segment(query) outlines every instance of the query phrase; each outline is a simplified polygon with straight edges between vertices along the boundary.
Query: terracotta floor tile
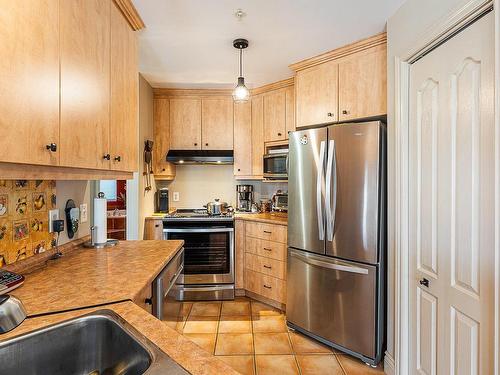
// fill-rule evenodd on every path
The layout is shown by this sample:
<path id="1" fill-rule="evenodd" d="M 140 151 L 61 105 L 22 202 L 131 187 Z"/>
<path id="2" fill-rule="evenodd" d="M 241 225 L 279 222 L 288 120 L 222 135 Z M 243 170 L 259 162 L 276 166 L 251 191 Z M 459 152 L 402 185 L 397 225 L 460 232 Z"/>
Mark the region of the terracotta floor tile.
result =
<path id="1" fill-rule="evenodd" d="M 235 356 L 217 356 L 217 358 L 223 361 L 235 370 L 244 375 L 255 375 L 254 364 L 254 355 L 237 355 Z"/>
<path id="2" fill-rule="evenodd" d="M 257 375 L 298 375 L 299 371 L 294 357 L 293 355 L 256 355 L 256 363 Z"/>
<path id="3" fill-rule="evenodd" d="M 261 316 L 273 316 L 282 315 L 281 311 L 278 310 L 266 304 L 252 300 L 251 305 L 252 315 Z"/>
<path id="4" fill-rule="evenodd" d="M 297 354 L 316 353 L 332 353 L 332 350 L 328 347 L 324 345 L 313 339 L 307 337 L 299 333 L 295 332 L 289 332 L 289 334 L 294 352 Z"/>
<path id="5" fill-rule="evenodd" d="M 315 354 L 311 355 L 295 355 L 302 375 L 315 375 L 319 374 L 338 375 L 343 375 L 344 373 L 335 355 L 331 354 Z M 349 372 L 348 375 L 352 375 Z"/>
<path id="6" fill-rule="evenodd" d="M 281 332 L 283 333 L 287 332 L 286 320 L 284 315 L 280 315 L 276 316 L 253 316 L 252 319 L 253 329 L 254 333 L 274 332 L 275 333 Z"/>
<path id="7" fill-rule="evenodd" d="M 383 367 L 382 363 L 376 368 L 372 368 L 361 361 L 351 356 L 342 354 L 342 355 L 337 354 L 336 356 L 346 374 L 349 375 L 384 375 Z"/>
<path id="8" fill-rule="evenodd" d="M 252 322 L 250 316 L 221 316 L 219 324 L 218 333 L 252 333 Z"/>
<path id="9" fill-rule="evenodd" d="M 216 334 L 214 333 L 193 333 L 189 334 L 184 334 L 184 336 L 188 338 L 202 348 L 213 355 L 215 347 L 216 339 Z"/>
<path id="10" fill-rule="evenodd" d="M 258 354 L 293 354 L 287 333 L 254 333 L 255 353 Z"/>
<path id="11" fill-rule="evenodd" d="M 238 334 L 227 334 L 221 333 L 217 335 L 217 339 L 215 351 L 215 355 L 234 355 L 253 354 L 254 351 L 252 334 L 248 333 Z"/>
<path id="12" fill-rule="evenodd" d="M 192 316 L 189 317 L 184 326 L 183 333 L 216 333 L 218 326 L 218 318 L 216 317 Z"/>
<path id="13" fill-rule="evenodd" d="M 221 315 L 224 316 L 233 316 L 237 315 L 250 316 L 250 302 L 246 301 L 224 301 L 222 304 L 222 308 Z"/>
<path id="14" fill-rule="evenodd" d="M 194 302 L 191 309 L 190 316 L 212 316 L 217 317 L 220 315 L 221 303 L 219 302 Z"/>

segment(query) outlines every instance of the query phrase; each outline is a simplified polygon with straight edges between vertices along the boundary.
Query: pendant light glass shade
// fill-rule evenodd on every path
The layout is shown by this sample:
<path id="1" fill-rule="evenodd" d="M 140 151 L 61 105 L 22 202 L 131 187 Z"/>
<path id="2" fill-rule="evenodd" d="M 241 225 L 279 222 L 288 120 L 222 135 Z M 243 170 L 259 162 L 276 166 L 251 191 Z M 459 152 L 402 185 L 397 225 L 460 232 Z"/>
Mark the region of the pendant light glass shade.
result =
<path id="1" fill-rule="evenodd" d="M 248 46 L 248 41 L 244 39 L 237 39 L 233 42 L 233 46 L 239 50 L 239 73 L 238 82 L 233 92 L 233 98 L 236 103 L 242 103 L 248 101 L 250 96 L 250 93 L 248 89 L 245 85 L 244 78 L 242 72 L 242 50 Z"/>
<path id="2" fill-rule="evenodd" d="M 233 92 L 233 97 L 234 101 L 238 103 L 245 102 L 249 100 L 250 94 L 248 88 L 245 86 L 244 81 L 244 77 L 239 76 L 241 77 L 238 77 L 238 83 Z"/>

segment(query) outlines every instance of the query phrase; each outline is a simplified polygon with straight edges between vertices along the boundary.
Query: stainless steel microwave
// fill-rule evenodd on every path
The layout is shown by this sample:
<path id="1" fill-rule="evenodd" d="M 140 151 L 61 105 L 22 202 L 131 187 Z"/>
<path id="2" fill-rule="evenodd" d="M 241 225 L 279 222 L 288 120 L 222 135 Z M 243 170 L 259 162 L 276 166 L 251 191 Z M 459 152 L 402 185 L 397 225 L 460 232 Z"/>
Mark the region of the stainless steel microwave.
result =
<path id="1" fill-rule="evenodd" d="M 277 153 L 269 153 L 263 156 L 263 177 L 267 179 L 274 179 L 285 180 L 288 178 L 287 173 L 288 153 L 288 149 L 284 149 Z"/>

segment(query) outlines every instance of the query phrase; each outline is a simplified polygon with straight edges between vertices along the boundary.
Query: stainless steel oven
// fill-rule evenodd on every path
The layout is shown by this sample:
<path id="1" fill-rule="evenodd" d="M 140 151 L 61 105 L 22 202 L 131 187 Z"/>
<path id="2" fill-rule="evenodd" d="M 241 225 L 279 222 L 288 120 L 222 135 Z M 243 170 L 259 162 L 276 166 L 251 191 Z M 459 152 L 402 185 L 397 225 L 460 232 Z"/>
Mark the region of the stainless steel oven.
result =
<path id="1" fill-rule="evenodd" d="M 288 155 L 288 149 L 282 150 L 278 153 L 269 153 L 263 156 L 263 177 L 267 179 L 273 179 L 286 180 L 288 177 L 287 171 Z"/>
<path id="2" fill-rule="evenodd" d="M 180 300 L 211 300 L 230 299 L 234 298 L 234 227 L 233 220 L 219 220 L 213 218 L 209 220 L 194 219 L 165 221 L 163 231 L 165 240 L 175 239 L 184 240 L 184 270 L 177 283 L 180 287 Z"/>

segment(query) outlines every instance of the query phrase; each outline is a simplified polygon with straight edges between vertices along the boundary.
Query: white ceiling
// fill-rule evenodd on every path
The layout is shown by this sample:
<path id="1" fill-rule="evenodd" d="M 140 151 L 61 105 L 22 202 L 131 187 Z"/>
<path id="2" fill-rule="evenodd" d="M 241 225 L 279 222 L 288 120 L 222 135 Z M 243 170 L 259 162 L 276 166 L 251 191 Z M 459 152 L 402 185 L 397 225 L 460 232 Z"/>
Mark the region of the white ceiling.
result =
<path id="1" fill-rule="evenodd" d="M 244 76 L 249 87 L 255 87 L 293 76 L 287 65 L 375 34 L 385 30 L 386 21 L 405 0 L 132 0 L 146 25 L 146 29 L 139 33 L 140 53 L 140 71 L 154 87 L 211 88 L 234 86 L 238 75 L 238 52 L 232 45 L 233 39 L 240 37 L 248 39 L 250 44 L 244 52 Z M 240 21 L 233 15 L 240 7 L 247 15 Z"/>

